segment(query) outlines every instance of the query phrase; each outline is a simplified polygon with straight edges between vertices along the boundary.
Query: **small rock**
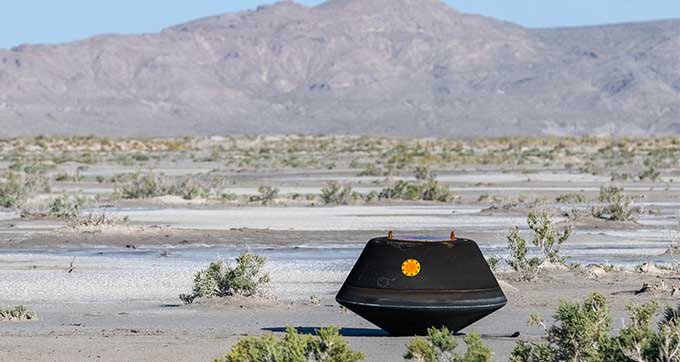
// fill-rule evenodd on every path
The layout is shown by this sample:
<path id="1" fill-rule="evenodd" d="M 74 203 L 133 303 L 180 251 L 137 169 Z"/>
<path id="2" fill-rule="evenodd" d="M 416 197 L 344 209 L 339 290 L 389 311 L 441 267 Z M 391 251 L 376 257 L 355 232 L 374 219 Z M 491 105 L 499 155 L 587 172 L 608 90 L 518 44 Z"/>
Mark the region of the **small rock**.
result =
<path id="1" fill-rule="evenodd" d="M 599 278 L 603 277 L 608 273 L 601 266 L 597 265 L 593 265 L 587 267 L 588 276 L 592 278 Z"/>
<path id="2" fill-rule="evenodd" d="M 646 263 L 644 263 L 636 269 L 637 272 L 642 273 L 656 275 L 662 275 L 667 274 L 671 271 L 661 269 L 656 266 L 657 265 Z"/>
<path id="3" fill-rule="evenodd" d="M 549 261 L 546 260 L 538 266 L 538 269 L 542 271 L 568 271 L 569 269 L 565 264 L 561 263 L 553 263 Z"/>

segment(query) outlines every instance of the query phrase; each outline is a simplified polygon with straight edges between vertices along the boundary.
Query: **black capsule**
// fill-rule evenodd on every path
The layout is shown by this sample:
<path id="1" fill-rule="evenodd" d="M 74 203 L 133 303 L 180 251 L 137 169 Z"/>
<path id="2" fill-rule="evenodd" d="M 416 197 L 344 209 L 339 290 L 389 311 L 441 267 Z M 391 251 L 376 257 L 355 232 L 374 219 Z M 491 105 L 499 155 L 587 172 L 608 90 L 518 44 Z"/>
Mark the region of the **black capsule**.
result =
<path id="1" fill-rule="evenodd" d="M 397 336 L 426 335 L 429 327 L 446 327 L 455 333 L 504 306 L 508 301 L 476 243 L 472 240 L 457 238 L 452 233 L 452 239 L 382 237 L 373 239 L 368 242 L 336 297 L 337 302 L 391 334 Z"/>

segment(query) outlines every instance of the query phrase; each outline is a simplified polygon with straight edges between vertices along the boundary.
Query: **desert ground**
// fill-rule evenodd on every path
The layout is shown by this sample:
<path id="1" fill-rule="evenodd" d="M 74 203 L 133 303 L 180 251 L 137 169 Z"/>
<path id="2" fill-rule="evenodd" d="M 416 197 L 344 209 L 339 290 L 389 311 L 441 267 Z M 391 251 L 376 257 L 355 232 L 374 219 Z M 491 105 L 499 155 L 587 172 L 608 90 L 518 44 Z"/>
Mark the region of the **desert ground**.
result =
<path id="1" fill-rule="evenodd" d="M 460 332 L 479 332 L 501 362 L 506 360 L 517 340 L 539 341 L 544 334 L 542 328 L 526 324 L 531 314 L 540 313 L 548 322 L 560 299 L 579 300 L 592 291 L 602 292 L 611 303 L 615 329 L 624 325 L 627 305 L 655 300 L 661 305 L 677 306 L 680 282 L 675 253 L 679 239 L 677 207 L 680 203 L 679 169 L 680 139 L 521 138 L 478 140 L 303 136 L 160 139 L 52 138 L 0 139 L 0 201 L 5 208 L 0 209 L 0 309 L 23 304 L 37 313 L 38 320 L 0 322 L 0 361 L 208 361 L 225 354 L 241 337 L 280 332 L 289 325 L 305 334 L 329 325 L 338 326 L 352 348 L 365 353 L 367 361 L 401 361 L 411 338 L 393 337 L 336 304 L 334 297 L 368 239 L 393 231 L 396 235 L 456 235 L 476 240 L 485 256 L 499 260 L 494 270 L 510 301 L 506 307 Z M 209 299 L 185 306 L 177 296 L 191 290 L 194 274 L 219 257 L 229 262 L 247 249 L 268 259 L 264 270 L 272 277 L 261 297 Z M 531 241 L 526 215 L 537 208 L 550 214 L 556 224 L 573 225 L 573 233 L 560 249 L 565 265 L 543 267 L 529 275 L 511 269 L 506 235 L 514 225 Z M 621 187 L 620 202 L 630 210 L 626 221 L 595 213 L 610 202 L 601 200 L 602 186 Z M 419 192 L 426 184 L 435 191 Z M 531 256 L 540 252 L 531 245 Z M 520 338 L 508 337 L 519 330 Z"/>

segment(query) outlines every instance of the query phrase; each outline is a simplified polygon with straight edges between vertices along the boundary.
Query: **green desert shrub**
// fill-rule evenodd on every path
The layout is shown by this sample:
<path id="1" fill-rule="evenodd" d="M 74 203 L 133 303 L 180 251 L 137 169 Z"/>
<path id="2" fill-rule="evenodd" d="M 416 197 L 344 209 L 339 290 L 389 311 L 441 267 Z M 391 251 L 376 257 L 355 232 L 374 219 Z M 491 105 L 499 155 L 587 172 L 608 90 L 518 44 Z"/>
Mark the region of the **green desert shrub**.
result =
<path id="1" fill-rule="evenodd" d="M 237 194 L 230 192 L 224 191 L 219 194 L 219 199 L 223 201 L 234 201 L 239 199 L 237 198 L 239 198 Z"/>
<path id="2" fill-rule="evenodd" d="M 198 198 L 207 198 L 219 194 L 222 188 L 221 182 L 218 182 L 219 184 L 212 185 L 206 182 L 203 182 L 192 176 L 188 176 L 181 179 L 175 184 L 168 187 L 166 193 L 179 196 L 186 200 L 192 200 Z"/>
<path id="3" fill-rule="evenodd" d="M 371 191 L 369 192 L 363 196 L 363 199 L 367 202 L 371 202 L 378 201 L 380 198 L 380 193 L 376 191 Z"/>
<path id="4" fill-rule="evenodd" d="M 530 258 L 527 257 L 528 253 L 528 246 L 526 240 L 520 236 L 519 227 L 517 226 L 511 228 L 506 238 L 507 242 L 508 242 L 509 256 L 508 264 L 516 271 L 521 271 L 534 270 L 541 263 L 540 259 L 536 257 Z"/>
<path id="5" fill-rule="evenodd" d="M 6 309 L 0 309 L 0 321 L 14 321 L 33 320 L 37 319 L 36 313 L 24 306 L 15 306 L 17 307 Z"/>
<path id="6" fill-rule="evenodd" d="M 192 200 L 198 198 L 208 198 L 212 197 L 221 198 L 224 184 L 224 180 L 220 178 L 210 181 L 203 181 L 192 176 L 188 176 L 174 180 L 168 180 L 162 175 L 151 173 L 143 174 L 135 173 L 129 177 L 126 182 L 116 189 L 123 199 L 140 199 L 170 195 L 179 196 L 186 200 Z"/>
<path id="7" fill-rule="evenodd" d="M 125 199 L 141 199 L 167 195 L 169 187 L 160 174 L 149 173 L 145 174 L 135 173 L 130 176 L 127 181 L 117 188 L 117 192 Z"/>
<path id="8" fill-rule="evenodd" d="M 294 328 L 288 327 L 286 331 L 284 337 L 279 339 L 270 334 L 260 337 L 248 337 L 240 340 L 226 356 L 217 358 L 213 362 L 358 362 L 363 361 L 364 357 L 362 353 L 352 351 L 346 341 L 339 335 L 339 329 L 335 327 L 323 328 L 316 331 L 317 336 L 298 334 Z"/>
<path id="9" fill-rule="evenodd" d="M 545 211 L 532 211 L 529 215 L 527 221 L 529 227 L 534 233 L 534 238 L 532 243 L 539 248 L 542 256 L 545 260 L 552 262 L 563 262 L 563 259 L 560 255 L 560 247 L 570 236 L 573 230 L 573 225 L 570 223 L 561 227 L 557 226 L 549 214 Z"/>
<path id="10" fill-rule="evenodd" d="M 402 180 L 398 181 L 390 187 L 384 188 L 381 192 L 379 197 L 382 199 L 393 199 L 412 200 L 416 200 L 420 199 L 421 193 L 421 188 L 419 184 L 407 181 Z"/>
<path id="11" fill-rule="evenodd" d="M 145 162 L 150 160 L 150 158 L 147 154 L 141 153 L 135 153 L 129 156 L 135 161 L 140 162 Z"/>
<path id="12" fill-rule="evenodd" d="M 181 294 L 179 298 L 187 304 L 191 304 L 197 298 L 227 297 L 235 295 L 247 297 L 253 296 L 260 292 L 262 288 L 270 281 L 269 275 L 263 271 L 264 266 L 266 262 L 266 258 L 254 254 L 249 251 L 245 251 L 241 256 L 237 257 L 235 266 L 226 265 L 221 259 L 210 263 L 209 267 L 196 273 L 194 279 L 194 285 L 191 294 Z"/>
<path id="13" fill-rule="evenodd" d="M 79 172 L 71 173 L 63 172 L 65 173 L 60 173 L 55 176 L 55 181 L 60 182 L 75 182 L 82 181 L 85 177 L 81 176 Z"/>
<path id="14" fill-rule="evenodd" d="M 618 182 L 627 181 L 631 180 L 633 177 L 631 174 L 627 173 L 611 172 L 610 175 L 610 181 L 614 182 Z"/>
<path id="15" fill-rule="evenodd" d="M 557 225 L 550 215 L 545 211 L 532 210 L 529 214 L 527 220 L 528 227 L 533 231 L 534 235 L 532 240 L 532 244 L 539 249 L 541 258 L 536 257 L 529 259 L 527 258 L 528 250 L 527 241 L 521 237 L 518 226 L 513 227 L 509 232 L 506 238 L 508 242 L 508 246 L 510 253 L 509 264 L 515 271 L 531 270 L 544 261 L 555 263 L 563 263 L 564 259 L 560 254 L 560 247 L 570 236 L 573 230 L 573 225 L 570 223 L 561 227 Z"/>
<path id="16" fill-rule="evenodd" d="M 645 159 L 644 163 L 645 169 L 637 176 L 641 180 L 649 180 L 655 182 L 659 179 L 660 175 L 660 171 L 658 171 L 656 161 L 649 159 Z"/>
<path id="17" fill-rule="evenodd" d="M 251 202 L 260 202 L 264 205 L 271 204 L 278 196 L 279 192 L 279 188 L 274 188 L 270 186 L 258 186 L 258 195 L 251 196 L 250 199 Z"/>
<path id="18" fill-rule="evenodd" d="M 361 177 L 366 176 L 381 176 L 385 175 L 385 172 L 380 168 L 372 164 L 369 164 L 365 169 L 360 172 L 359 172 L 357 176 Z"/>
<path id="19" fill-rule="evenodd" d="M 138 177 L 140 175 L 137 173 L 131 173 L 133 174 L 125 173 L 118 173 L 111 176 L 105 176 L 99 175 L 95 177 L 95 180 L 99 183 L 122 183 L 127 181 L 134 177 Z"/>
<path id="20" fill-rule="evenodd" d="M 416 166 L 413 173 L 416 180 L 423 181 L 428 180 L 432 180 L 436 178 L 436 174 L 432 171 L 426 166 Z"/>
<path id="21" fill-rule="evenodd" d="M 49 215 L 59 218 L 66 218 L 64 219 L 77 218 L 80 214 L 82 209 L 85 205 L 87 201 L 87 198 L 78 194 L 62 194 L 53 199 L 48 206 L 48 211 Z"/>
<path id="22" fill-rule="evenodd" d="M 0 206 L 8 208 L 20 208 L 24 203 L 29 195 L 42 192 L 50 192 L 51 187 L 49 178 L 42 175 L 27 174 L 7 173 L 0 180 Z"/>
<path id="23" fill-rule="evenodd" d="M 390 187 L 383 189 L 378 197 L 381 199 L 408 200 L 419 200 L 430 201 L 449 202 L 455 199 L 455 195 L 450 191 L 447 185 L 444 185 L 433 179 L 425 181 L 412 182 L 403 180 L 398 181 Z"/>
<path id="24" fill-rule="evenodd" d="M 632 198 L 623 194 L 623 188 L 613 185 L 610 185 L 601 187 L 598 201 L 607 205 L 603 206 L 597 206 L 592 209 L 592 213 L 595 217 L 607 220 L 618 221 L 624 221 L 633 220 L 634 209 L 632 205 Z"/>
<path id="25" fill-rule="evenodd" d="M 193 178 L 184 178 L 178 186 L 177 190 L 177 194 L 186 200 L 192 200 L 201 197 L 207 197 L 211 191 Z"/>
<path id="26" fill-rule="evenodd" d="M 612 319 L 605 297 L 599 293 L 592 293 L 581 303 L 562 301 L 554 314 L 554 324 L 547 327 L 539 317 L 533 317 L 532 321 L 541 325 L 547 330 L 546 342 L 538 343 L 518 341 L 510 357 L 511 362 L 593 361 L 612 362 L 647 361 L 680 361 L 680 318 L 678 309 L 666 308 L 656 329 L 651 322 L 657 308 L 656 302 L 628 306 L 628 320 L 617 335 L 612 335 L 610 329 Z"/>
<path id="27" fill-rule="evenodd" d="M 57 166 L 53 163 L 40 162 L 26 161 L 18 161 L 8 166 L 9 170 L 29 174 L 43 174 L 50 170 L 55 168 Z"/>
<path id="28" fill-rule="evenodd" d="M 407 346 L 407 352 L 404 356 L 405 360 L 421 362 L 489 362 L 493 361 L 493 353 L 489 347 L 485 345 L 478 334 L 472 333 L 465 336 L 464 340 L 467 346 L 467 350 L 465 354 L 461 355 L 455 352 L 458 344 L 452 333 L 445 327 L 440 329 L 434 328 L 428 329 L 428 336 L 425 338 L 417 337 L 410 342 Z"/>
<path id="29" fill-rule="evenodd" d="M 581 203 L 585 203 L 586 201 L 586 196 L 582 193 L 565 193 L 567 194 L 562 194 L 557 197 L 556 200 L 557 203 L 576 204 Z"/>
<path id="30" fill-rule="evenodd" d="M 455 199 L 455 195 L 450 191 L 448 186 L 441 184 L 437 181 L 433 179 L 430 179 L 424 184 L 421 196 L 422 200 L 430 201 L 449 202 Z"/>
<path id="31" fill-rule="evenodd" d="M 339 185 L 337 182 L 331 182 L 324 186 L 321 190 L 320 196 L 323 203 L 328 204 L 347 205 L 353 200 L 353 196 L 352 187 L 348 185 L 344 186 Z"/>
<path id="32" fill-rule="evenodd" d="M 5 175 L 4 180 L 0 181 L 0 206 L 8 208 L 14 208 L 19 207 L 24 200 L 25 200 L 26 194 L 21 176 L 15 173 L 9 173 Z"/>

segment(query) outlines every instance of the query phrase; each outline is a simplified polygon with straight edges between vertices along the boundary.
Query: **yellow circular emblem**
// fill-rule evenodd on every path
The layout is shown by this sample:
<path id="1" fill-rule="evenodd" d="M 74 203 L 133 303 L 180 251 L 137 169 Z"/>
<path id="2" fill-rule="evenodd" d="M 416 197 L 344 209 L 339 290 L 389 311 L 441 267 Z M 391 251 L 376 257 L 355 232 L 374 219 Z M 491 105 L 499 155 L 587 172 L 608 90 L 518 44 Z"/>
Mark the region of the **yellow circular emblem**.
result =
<path id="1" fill-rule="evenodd" d="M 403 274 L 409 277 L 413 277 L 419 274 L 421 267 L 420 262 L 414 259 L 407 259 L 402 263 L 401 270 Z"/>

